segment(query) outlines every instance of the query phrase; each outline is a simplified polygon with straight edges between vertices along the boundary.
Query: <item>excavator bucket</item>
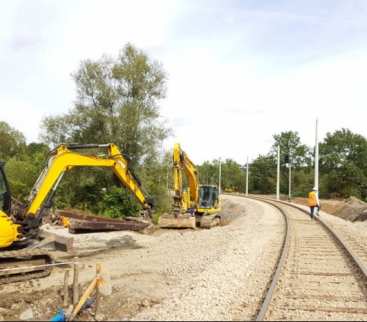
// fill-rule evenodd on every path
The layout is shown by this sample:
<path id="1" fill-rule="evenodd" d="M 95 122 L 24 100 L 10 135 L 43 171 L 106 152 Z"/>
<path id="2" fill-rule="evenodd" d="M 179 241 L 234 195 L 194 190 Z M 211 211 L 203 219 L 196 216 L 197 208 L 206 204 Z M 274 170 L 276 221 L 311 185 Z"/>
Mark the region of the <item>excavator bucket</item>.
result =
<path id="1" fill-rule="evenodd" d="M 195 229 L 196 227 L 196 217 L 188 213 L 186 214 L 180 214 L 176 215 L 170 214 L 163 214 L 159 219 L 158 224 L 160 228 L 170 228 L 183 229 L 188 228 Z"/>

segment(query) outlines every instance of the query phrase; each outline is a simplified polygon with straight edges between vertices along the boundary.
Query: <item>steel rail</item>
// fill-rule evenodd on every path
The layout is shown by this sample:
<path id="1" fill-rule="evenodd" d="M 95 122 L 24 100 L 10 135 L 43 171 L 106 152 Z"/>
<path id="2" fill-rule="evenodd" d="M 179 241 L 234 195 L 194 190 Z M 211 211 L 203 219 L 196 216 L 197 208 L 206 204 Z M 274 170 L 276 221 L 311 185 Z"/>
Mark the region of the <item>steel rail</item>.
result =
<path id="1" fill-rule="evenodd" d="M 290 239 L 290 234 L 289 230 L 290 228 L 287 215 L 285 214 L 284 210 L 280 208 L 280 207 L 269 202 L 268 204 L 279 210 L 283 217 L 285 224 L 285 234 L 281 251 L 280 255 L 276 264 L 276 269 L 274 273 L 271 278 L 271 282 L 269 287 L 267 290 L 266 295 L 263 301 L 260 309 L 256 317 L 256 321 L 263 321 L 266 314 L 270 305 L 274 292 L 277 285 L 285 264 L 286 259 L 289 251 Z"/>
<path id="2" fill-rule="evenodd" d="M 270 287 L 268 289 L 264 300 L 261 305 L 259 312 L 256 317 L 256 321 L 261 321 L 264 319 L 269 307 L 277 284 L 282 271 L 285 265 L 285 261 L 289 248 L 289 241 L 290 237 L 289 228 L 289 224 L 287 217 L 284 210 L 278 206 L 273 203 L 281 204 L 292 207 L 308 215 L 309 215 L 309 212 L 301 207 L 291 203 L 284 201 L 261 197 L 253 196 L 239 196 L 241 197 L 259 201 L 264 202 L 273 206 L 279 210 L 282 214 L 286 221 L 286 234 L 280 256 L 277 264 L 275 273 L 272 275 Z M 315 218 L 322 226 L 341 247 L 346 255 L 350 258 L 361 274 L 367 285 L 367 268 L 358 257 L 342 239 L 334 229 L 332 229 L 323 219 L 316 217 Z"/>
<path id="3" fill-rule="evenodd" d="M 367 282 L 367 268 L 363 263 L 353 251 L 343 240 L 336 231 L 332 228 L 323 220 L 319 217 L 315 217 L 316 220 L 321 223 L 324 228 L 329 232 L 342 247 L 345 251 L 351 258 L 354 262 L 366 280 Z M 272 201 L 284 204 L 299 210 L 308 215 L 309 215 L 309 212 L 300 206 L 285 201 L 269 199 Z"/>

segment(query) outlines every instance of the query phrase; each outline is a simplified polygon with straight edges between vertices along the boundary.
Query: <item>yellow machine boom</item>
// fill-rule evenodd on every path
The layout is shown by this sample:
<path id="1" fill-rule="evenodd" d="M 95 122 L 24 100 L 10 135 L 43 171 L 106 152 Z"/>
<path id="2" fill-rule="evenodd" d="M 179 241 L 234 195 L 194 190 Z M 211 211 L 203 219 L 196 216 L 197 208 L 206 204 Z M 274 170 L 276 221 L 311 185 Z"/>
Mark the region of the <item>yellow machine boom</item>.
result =
<path id="1" fill-rule="evenodd" d="M 173 174 L 174 196 L 174 207 L 182 212 L 184 212 L 191 208 L 195 208 L 197 206 L 199 197 L 199 189 L 198 174 L 196 169 L 193 163 L 184 151 L 182 151 L 179 144 L 175 144 L 173 151 Z M 188 179 L 189 189 L 186 191 L 183 190 L 183 183 L 182 172 L 184 171 Z"/>

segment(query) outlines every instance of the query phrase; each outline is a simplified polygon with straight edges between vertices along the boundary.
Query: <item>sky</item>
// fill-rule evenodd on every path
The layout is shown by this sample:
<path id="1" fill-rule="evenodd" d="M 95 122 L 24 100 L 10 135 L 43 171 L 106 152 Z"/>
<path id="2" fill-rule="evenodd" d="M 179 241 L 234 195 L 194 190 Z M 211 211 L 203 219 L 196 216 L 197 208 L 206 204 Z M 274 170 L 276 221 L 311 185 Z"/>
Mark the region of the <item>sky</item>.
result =
<path id="1" fill-rule="evenodd" d="M 318 117 L 320 141 L 328 133 L 344 127 L 367 137 L 366 117 L 367 97 L 367 1 L 363 0 L 221 0 L 154 0 L 104 0 L 1 0 L 0 23 L 0 120 L 5 121 L 25 134 L 28 142 L 39 140 L 41 120 L 46 116 L 64 114 L 73 107 L 76 91 L 71 75 L 85 58 L 98 59 L 104 54 L 115 56 L 126 43 L 130 42 L 161 63 L 168 76 L 166 98 L 160 102 L 162 118 L 172 130 L 172 136 L 163 144 L 166 149 L 172 148 L 174 142 L 179 142 L 195 164 L 216 158 L 231 158 L 241 163 L 268 152 L 273 142 L 273 135 L 287 130 L 297 131 L 303 143 L 313 146 L 315 121 Z"/>

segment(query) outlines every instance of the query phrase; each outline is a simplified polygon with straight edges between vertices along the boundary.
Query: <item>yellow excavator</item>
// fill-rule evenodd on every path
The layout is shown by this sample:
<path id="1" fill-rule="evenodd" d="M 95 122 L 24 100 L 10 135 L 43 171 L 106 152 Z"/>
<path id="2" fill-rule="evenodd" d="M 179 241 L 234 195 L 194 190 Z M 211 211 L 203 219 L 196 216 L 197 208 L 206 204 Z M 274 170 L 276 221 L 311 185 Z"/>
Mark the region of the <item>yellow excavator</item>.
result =
<path id="1" fill-rule="evenodd" d="M 139 181 L 129 167 L 128 159 L 120 151 L 115 144 L 88 144 L 84 145 L 72 144 L 68 145 L 62 144 L 52 151 L 46 167 L 44 168 L 30 193 L 27 206 L 20 211 L 12 212 L 12 198 L 4 170 L 4 163 L 0 163 L 0 284 L 42 277 L 50 274 L 50 265 L 52 258 L 48 252 L 38 247 L 39 241 L 39 230 L 44 216 L 51 207 L 54 194 L 64 174 L 71 169 L 78 167 L 99 167 L 111 169 L 116 177 L 123 186 L 130 190 L 137 200 L 142 206 L 144 211 L 150 212 L 153 203 L 146 198 Z M 105 151 L 103 156 L 91 155 L 80 153 L 82 149 L 101 149 Z"/>
<path id="2" fill-rule="evenodd" d="M 173 150 L 173 184 L 174 192 L 172 210 L 171 214 L 162 215 L 159 220 L 159 226 L 162 228 L 194 228 L 198 227 L 205 228 L 209 228 L 220 224 L 220 206 L 218 188 L 214 185 L 199 185 L 199 179 L 198 172 L 194 164 L 185 152 L 181 149 L 180 145 L 176 143 Z M 188 188 L 183 190 L 183 172 L 187 176 Z"/>

